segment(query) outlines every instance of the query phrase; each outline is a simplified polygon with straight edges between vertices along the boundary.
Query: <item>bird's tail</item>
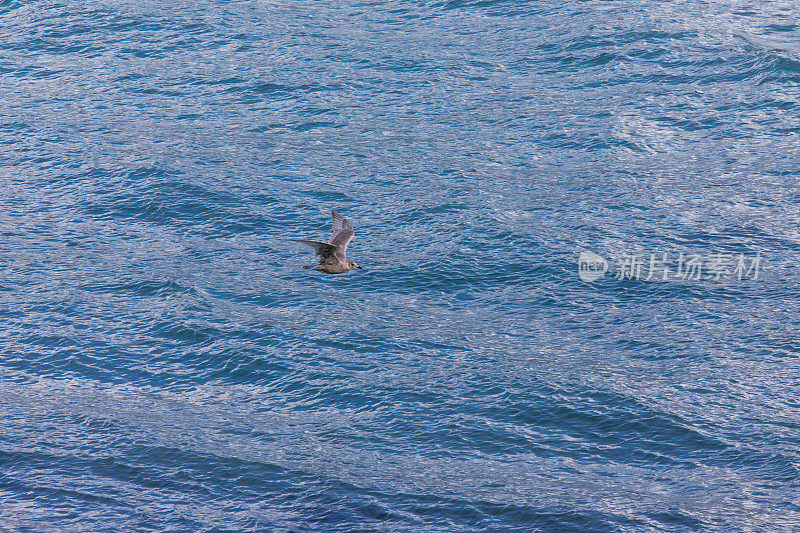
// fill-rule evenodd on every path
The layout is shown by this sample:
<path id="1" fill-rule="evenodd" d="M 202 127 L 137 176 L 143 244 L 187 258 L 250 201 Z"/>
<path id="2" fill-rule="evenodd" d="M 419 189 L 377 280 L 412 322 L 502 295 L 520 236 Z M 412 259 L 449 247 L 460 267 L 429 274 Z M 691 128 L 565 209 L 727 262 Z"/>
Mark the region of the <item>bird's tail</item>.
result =
<path id="1" fill-rule="evenodd" d="M 301 267 L 304 269 L 311 269 L 315 268 L 315 265 L 306 265 Z"/>

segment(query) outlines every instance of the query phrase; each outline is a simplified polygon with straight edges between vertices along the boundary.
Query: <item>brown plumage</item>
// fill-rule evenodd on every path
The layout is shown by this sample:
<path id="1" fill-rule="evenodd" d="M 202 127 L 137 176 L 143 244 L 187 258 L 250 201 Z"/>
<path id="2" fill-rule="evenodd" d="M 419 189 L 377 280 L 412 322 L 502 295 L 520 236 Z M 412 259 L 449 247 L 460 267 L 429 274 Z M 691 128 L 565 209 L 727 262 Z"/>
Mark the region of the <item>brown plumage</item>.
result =
<path id="1" fill-rule="evenodd" d="M 306 244 L 314 248 L 316 255 L 320 257 L 319 264 L 303 266 L 304 269 L 311 269 L 330 274 L 339 274 L 354 269 L 363 269 L 353 261 L 346 260 L 346 249 L 354 234 L 353 228 L 350 222 L 337 212 L 332 211 L 334 231 L 329 243 L 299 239 L 289 239 L 295 242 Z"/>

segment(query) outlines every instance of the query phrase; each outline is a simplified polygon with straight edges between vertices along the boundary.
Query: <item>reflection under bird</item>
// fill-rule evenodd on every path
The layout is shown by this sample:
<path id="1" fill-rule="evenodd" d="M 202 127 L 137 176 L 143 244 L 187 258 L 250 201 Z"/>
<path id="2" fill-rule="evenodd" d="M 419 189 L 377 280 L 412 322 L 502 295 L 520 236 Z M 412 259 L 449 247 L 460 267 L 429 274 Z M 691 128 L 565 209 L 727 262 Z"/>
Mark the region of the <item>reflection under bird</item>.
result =
<path id="1" fill-rule="evenodd" d="M 312 247 L 320 258 L 318 265 L 303 266 L 304 269 L 311 269 L 330 274 L 339 274 L 355 269 L 363 269 L 353 261 L 347 260 L 345 255 L 346 249 L 354 234 L 352 224 L 339 213 L 332 211 L 333 227 L 333 235 L 328 243 L 299 239 L 289 239 L 295 242 L 303 243 Z"/>

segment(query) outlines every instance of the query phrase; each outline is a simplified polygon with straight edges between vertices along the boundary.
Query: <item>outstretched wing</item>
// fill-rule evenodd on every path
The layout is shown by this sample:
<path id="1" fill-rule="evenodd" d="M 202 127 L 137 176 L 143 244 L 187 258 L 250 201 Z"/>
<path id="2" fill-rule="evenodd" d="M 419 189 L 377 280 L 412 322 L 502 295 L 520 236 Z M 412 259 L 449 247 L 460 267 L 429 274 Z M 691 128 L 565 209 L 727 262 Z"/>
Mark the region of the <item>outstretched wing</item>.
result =
<path id="1" fill-rule="evenodd" d="M 347 246 L 354 236 L 354 232 L 351 223 L 340 214 L 332 210 L 333 226 L 333 233 L 329 245 L 335 247 L 335 257 L 341 261 L 345 260 L 345 254 Z"/>
<path id="2" fill-rule="evenodd" d="M 289 239 L 292 241 L 306 244 L 314 248 L 316 255 L 320 256 L 320 262 L 324 262 L 332 258 L 336 252 L 336 247 L 330 244 L 316 241 L 297 239 Z"/>

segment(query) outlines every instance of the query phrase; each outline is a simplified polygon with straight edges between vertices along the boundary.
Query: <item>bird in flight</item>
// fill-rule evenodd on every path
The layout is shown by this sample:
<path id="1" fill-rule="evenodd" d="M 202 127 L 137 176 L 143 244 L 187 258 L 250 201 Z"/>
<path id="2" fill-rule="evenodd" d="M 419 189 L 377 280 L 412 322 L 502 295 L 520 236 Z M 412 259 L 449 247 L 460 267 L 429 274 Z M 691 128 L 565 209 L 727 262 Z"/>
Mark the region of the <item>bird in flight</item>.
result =
<path id="1" fill-rule="evenodd" d="M 289 239 L 295 242 L 306 244 L 314 248 L 316 255 L 320 257 L 318 264 L 303 266 L 302 269 L 311 269 L 330 274 L 339 274 L 355 269 L 363 269 L 352 260 L 347 260 L 345 255 L 346 249 L 354 234 L 352 224 L 339 213 L 332 211 L 333 227 L 333 235 L 328 243 L 299 239 Z"/>

